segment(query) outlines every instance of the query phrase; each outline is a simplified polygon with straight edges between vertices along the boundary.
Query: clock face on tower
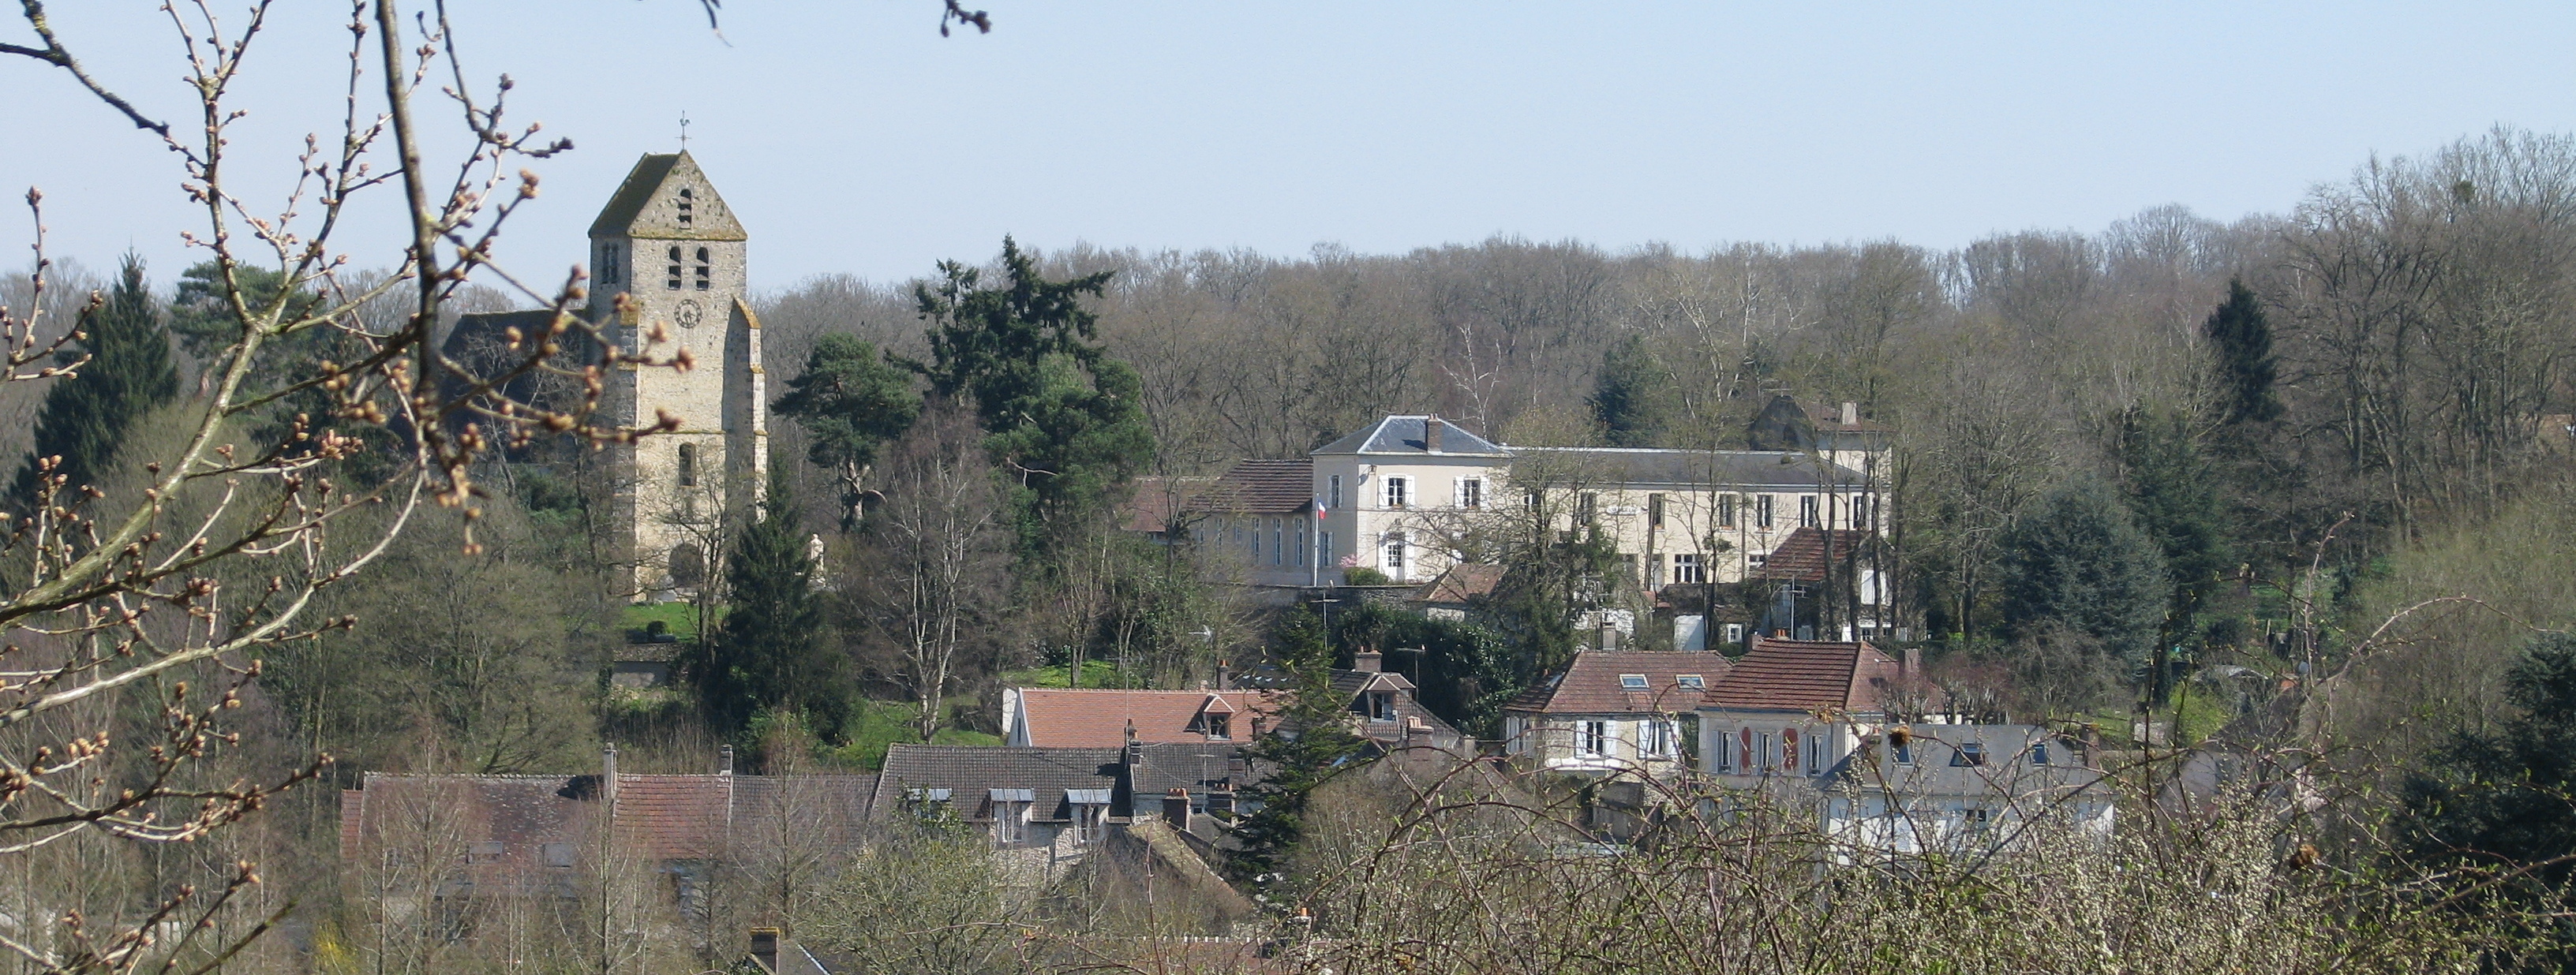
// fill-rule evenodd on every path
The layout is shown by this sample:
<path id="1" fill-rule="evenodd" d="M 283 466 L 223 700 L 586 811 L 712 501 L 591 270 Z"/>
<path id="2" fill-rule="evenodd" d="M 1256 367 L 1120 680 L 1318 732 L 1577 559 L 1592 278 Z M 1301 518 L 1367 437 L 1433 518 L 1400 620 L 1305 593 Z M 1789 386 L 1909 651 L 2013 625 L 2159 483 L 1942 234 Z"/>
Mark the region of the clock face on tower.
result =
<path id="1" fill-rule="evenodd" d="M 682 327 L 693 328 L 699 324 L 703 315 L 703 309 L 700 303 L 695 299 L 685 299 L 678 305 L 677 320 Z"/>

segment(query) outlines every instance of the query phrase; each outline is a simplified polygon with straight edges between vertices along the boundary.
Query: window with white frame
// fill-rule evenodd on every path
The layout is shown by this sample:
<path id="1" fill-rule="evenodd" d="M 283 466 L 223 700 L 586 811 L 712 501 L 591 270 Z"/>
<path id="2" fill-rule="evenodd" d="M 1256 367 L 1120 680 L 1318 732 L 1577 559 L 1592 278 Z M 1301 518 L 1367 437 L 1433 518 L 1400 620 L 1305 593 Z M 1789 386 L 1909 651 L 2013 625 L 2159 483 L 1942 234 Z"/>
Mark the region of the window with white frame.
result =
<path id="1" fill-rule="evenodd" d="M 1650 683 L 1647 675 L 1641 673 L 1619 674 L 1620 683 L 1622 691 L 1642 692 L 1650 689 Z"/>
<path id="2" fill-rule="evenodd" d="M 1738 510 L 1741 500 L 1737 494 L 1722 494 L 1717 497 L 1715 517 L 1717 528 L 1735 528 L 1738 523 Z"/>
<path id="3" fill-rule="evenodd" d="M 1394 532 L 1385 535 L 1381 555 L 1381 566 L 1390 576 L 1400 580 L 1406 564 L 1407 550 L 1407 539 L 1403 532 Z"/>
<path id="4" fill-rule="evenodd" d="M 1771 733 L 1763 732 L 1755 735 L 1755 745 L 1753 754 L 1747 757 L 1747 771 L 1770 772 L 1776 770 L 1778 763 L 1778 752 L 1775 746 L 1774 737 Z"/>
<path id="5" fill-rule="evenodd" d="M 1801 527 L 1819 527 L 1818 510 L 1818 497 L 1814 495 L 1801 495 L 1799 499 L 1800 504 L 1799 523 Z"/>
<path id="6" fill-rule="evenodd" d="M 1299 567 L 1307 566 L 1312 555 L 1308 541 L 1308 529 L 1301 520 L 1296 533 L 1297 551 L 1295 565 Z"/>
<path id="7" fill-rule="evenodd" d="M 1285 531 L 1283 519 L 1274 516 L 1271 520 L 1271 529 L 1273 546 L 1272 551 L 1272 565 L 1283 565 L 1286 554 Z"/>
<path id="8" fill-rule="evenodd" d="M 1735 735 L 1721 730 L 1714 738 L 1714 748 L 1710 760 L 1710 766 L 1714 771 L 1725 772 L 1733 771 L 1736 761 Z"/>
<path id="9" fill-rule="evenodd" d="M 1766 530 L 1774 527 L 1773 506 L 1773 496 L 1765 494 L 1757 497 L 1755 507 L 1755 527 Z"/>
<path id="10" fill-rule="evenodd" d="M 1688 690 L 1702 690 L 1705 686 L 1704 676 L 1700 674 L 1681 674 L 1676 676 L 1676 685 L 1680 688 Z"/>
<path id="11" fill-rule="evenodd" d="M 1957 746 L 1953 753 L 1950 765 L 1954 767 L 1980 767 L 1986 765 L 1986 754 L 1982 742 L 1963 742 Z"/>
<path id="12" fill-rule="evenodd" d="M 1257 565 L 1261 559 L 1263 554 L 1262 534 L 1260 523 L 1256 520 L 1249 531 L 1249 549 L 1252 562 Z"/>
<path id="13" fill-rule="evenodd" d="M 1393 509 L 1400 509 L 1408 506 L 1410 499 L 1410 478 L 1405 476 L 1387 476 L 1382 479 L 1382 507 Z"/>
<path id="14" fill-rule="evenodd" d="M 994 842 L 1007 846 L 1024 842 L 1028 839 L 1028 815 L 1034 800 L 1034 791 L 1030 789 L 997 788 L 989 790 Z"/>
<path id="15" fill-rule="evenodd" d="M 1683 553 L 1673 555 L 1672 579 L 1675 584 L 1698 584 L 1706 581 L 1705 569 L 1701 555 L 1694 553 Z"/>
<path id="16" fill-rule="evenodd" d="M 1474 477 L 1464 477 L 1457 480 L 1455 487 L 1455 502 L 1457 507 L 1464 509 L 1482 509 L 1484 501 L 1484 482 L 1482 478 Z"/>
<path id="17" fill-rule="evenodd" d="M 1809 775 L 1821 775 L 1824 770 L 1827 759 L 1826 750 L 1827 740 L 1821 735 L 1812 733 L 1805 736 L 1806 758 L 1806 768 Z"/>
<path id="18" fill-rule="evenodd" d="M 1336 474 L 1328 476 L 1327 505 L 1328 510 L 1338 510 L 1343 507 L 1343 479 L 1341 475 Z"/>
<path id="19" fill-rule="evenodd" d="M 1647 757 L 1660 758 L 1670 758 L 1675 754 L 1677 746 L 1678 726 L 1677 722 L 1662 720 L 1651 720 L 1644 723 L 1644 752 Z"/>
<path id="20" fill-rule="evenodd" d="M 1577 723 L 1576 751 L 1580 757 L 1602 757 L 1607 755 L 1609 750 L 1608 721 L 1586 720 Z"/>
<path id="21" fill-rule="evenodd" d="M 1321 553 L 1319 559 L 1330 560 L 1332 556 L 1334 539 L 1331 531 L 1318 531 L 1318 547 Z"/>

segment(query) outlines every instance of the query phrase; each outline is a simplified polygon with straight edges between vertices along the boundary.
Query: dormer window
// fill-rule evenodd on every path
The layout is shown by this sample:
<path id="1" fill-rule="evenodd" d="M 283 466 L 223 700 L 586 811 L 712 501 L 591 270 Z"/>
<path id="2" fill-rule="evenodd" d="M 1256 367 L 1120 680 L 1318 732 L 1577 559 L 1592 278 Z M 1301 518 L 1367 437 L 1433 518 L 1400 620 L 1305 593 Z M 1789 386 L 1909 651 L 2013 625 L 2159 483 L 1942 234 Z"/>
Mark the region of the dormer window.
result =
<path id="1" fill-rule="evenodd" d="M 1986 763 L 1986 755 L 1983 744 L 1979 742 L 1966 742 L 1959 744 L 1953 754 L 1950 765 L 1954 767 L 1983 767 Z"/>
<path id="2" fill-rule="evenodd" d="M 666 289 L 677 290 L 682 287 L 682 264 L 683 256 L 681 247 L 671 246 L 667 253 L 667 272 Z"/>
<path id="3" fill-rule="evenodd" d="M 1703 674 L 1683 674 L 1676 677 L 1676 684 L 1681 688 L 1693 690 L 1702 690 L 1705 686 Z"/>
<path id="4" fill-rule="evenodd" d="M 1649 684 L 1647 676 L 1643 674 L 1620 674 L 1619 679 L 1620 685 L 1623 691 L 1644 691 L 1649 689 Z"/>
<path id="5" fill-rule="evenodd" d="M 1396 719 L 1395 694 L 1391 691 L 1374 691 L 1366 695 L 1367 717 L 1373 721 L 1392 721 Z"/>
<path id="6" fill-rule="evenodd" d="M 711 290 L 711 257 L 709 248 L 699 246 L 695 251 L 695 289 L 702 291 Z"/>
<path id="7" fill-rule="evenodd" d="M 2030 753 L 2030 763 L 2035 766 L 2045 766 L 2051 764 L 2051 756 L 2048 742 L 2044 739 L 2032 743 Z"/>
<path id="8" fill-rule="evenodd" d="M 1223 740 L 1230 739 L 1230 716 L 1223 714 L 1211 714 L 1206 716 L 1206 729 L 1207 737 L 1213 740 Z"/>
<path id="9" fill-rule="evenodd" d="M 683 188 L 678 191 L 676 220 L 680 225 L 693 225 L 694 205 L 693 190 L 689 188 Z"/>

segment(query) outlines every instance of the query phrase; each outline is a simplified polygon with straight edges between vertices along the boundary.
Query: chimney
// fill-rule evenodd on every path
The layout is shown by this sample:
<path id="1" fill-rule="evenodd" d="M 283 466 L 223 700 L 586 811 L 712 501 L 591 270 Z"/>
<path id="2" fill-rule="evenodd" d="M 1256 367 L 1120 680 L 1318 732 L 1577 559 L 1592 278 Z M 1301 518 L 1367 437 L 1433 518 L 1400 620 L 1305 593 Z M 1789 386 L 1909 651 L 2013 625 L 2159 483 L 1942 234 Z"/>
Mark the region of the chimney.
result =
<path id="1" fill-rule="evenodd" d="M 1126 720 L 1125 731 L 1124 761 L 1131 768 L 1142 763 L 1142 743 L 1138 740 L 1134 722 L 1132 717 Z"/>
<path id="2" fill-rule="evenodd" d="M 750 950 L 753 957 L 760 965 L 765 972 L 774 973 L 778 971 L 779 944 L 781 933 L 777 928 L 752 928 L 750 932 Z"/>
<path id="3" fill-rule="evenodd" d="M 602 753 L 603 769 L 601 793 L 605 808 L 614 813 L 618 790 L 617 752 L 613 744 L 604 744 Z"/>
<path id="4" fill-rule="evenodd" d="M 1776 640 L 1785 640 L 1789 638 L 1789 630 L 1785 628 L 1776 628 L 1772 637 Z"/>
<path id="5" fill-rule="evenodd" d="M 1427 453 L 1438 454 L 1442 452 L 1441 436 L 1443 423 L 1435 413 L 1426 417 L 1426 427 L 1425 444 Z"/>
<path id="6" fill-rule="evenodd" d="M 735 763 L 735 753 L 733 745 L 727 744 L 720 747 L 719 752 L 717 774 L 730 776 L 734 773 Z"/>
<path id="7" fill-rule="evenodd" d="M 1226 661 L 1221 660 L 1217 663 L 1216 672 L 1216 690 L 1223 692 L 1232 690 L 1230 669 Z"/>
<path id="8" fill-rule="evenodd" d="M 1358 672 L 1365 673 L 1376 673 L 1382 670 L 1382 654 L 1374 649 L 1357 651 L 1354 655 L 1353 669 Z"/>
<path id="9" fill-rule="evenodd" d="M 1859 417 L 1857 409 L 1857 403 L 1853 401 L 1845 401 L 1841 403 L 1840 424 L 1847 426 L 1858 425 Z"/>
<path id="10" fill-rule="evenodd" d="M 1163 799 L 1163 819 L 1177 830 L 1186 831 L 1190 828 L 1191 814 L 1191 803 L 1188 790 L 1182 786 L 1169 789 Z"/>

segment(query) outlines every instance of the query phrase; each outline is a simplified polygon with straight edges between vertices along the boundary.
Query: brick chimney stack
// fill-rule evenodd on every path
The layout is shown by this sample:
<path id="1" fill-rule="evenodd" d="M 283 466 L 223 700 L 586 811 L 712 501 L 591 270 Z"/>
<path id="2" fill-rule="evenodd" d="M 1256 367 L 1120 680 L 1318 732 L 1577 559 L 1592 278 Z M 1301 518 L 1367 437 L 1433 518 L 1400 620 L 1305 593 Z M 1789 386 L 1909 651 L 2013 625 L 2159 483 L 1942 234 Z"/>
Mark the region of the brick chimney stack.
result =
<path id="1" fill-rule="evenodd" d="M 1365 673 L 1376 673 L 1381 671 L 1383 656 L 1381 652 L 1372 649 L 1358 651 L 1354 655 L 1353 669 L 1358 672 Z"/>
<path id="2" fill-rule="evenodd" d="M 1169 789 L 1163 799 L 1163 817 L 1174 829 L 1186 831 L 1190 828 L 1191 812 L 1191 802 L 1188 790 L 1182 787 L 1174 787 Z"/>
<path id="3" fill-rule="evenodd" d="M 720 747 L 717 771 L 719 775 L 733 775 L 735 767 L 735 753 L 733 745 L 727 744 Z"/>
<path id="4" fill-rule="evenodd" d="M 1435 413 L 1426 417 L 1425 451 L 1432 454 L 1442 453 L 1442 432 L 1443 422 Z"/>

